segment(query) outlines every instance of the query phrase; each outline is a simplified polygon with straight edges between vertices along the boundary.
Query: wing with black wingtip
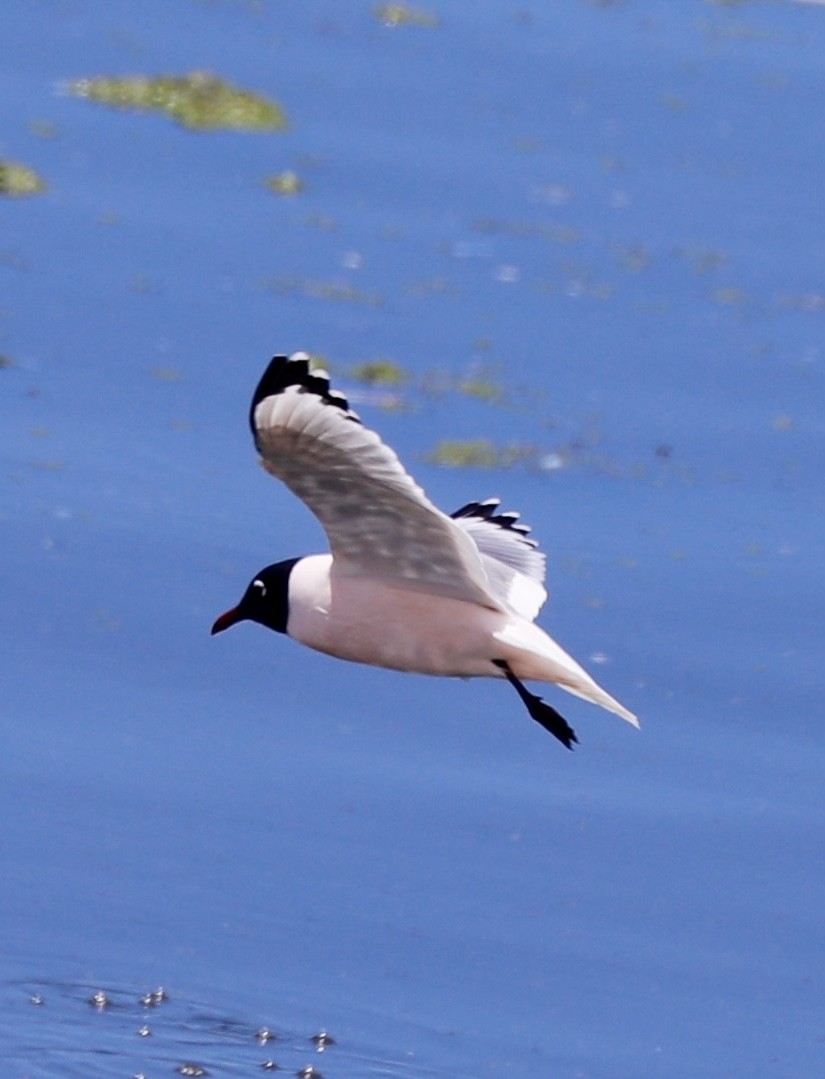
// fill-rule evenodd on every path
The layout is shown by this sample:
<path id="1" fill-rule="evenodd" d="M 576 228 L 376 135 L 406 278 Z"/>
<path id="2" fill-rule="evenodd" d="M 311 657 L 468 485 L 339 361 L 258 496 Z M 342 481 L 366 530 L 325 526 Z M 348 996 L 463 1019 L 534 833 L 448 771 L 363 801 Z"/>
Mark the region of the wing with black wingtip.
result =
<path id="1" fill-rule="evenodd" d="M 503 598 L 508 608 L 528 619 L 533 620 L 548 597 L 545 585 L 545 555 L 538 548 L 537 542 L 529 536 L 530 529 L 520 521 L 520 515 L 514 511 L 498 512 L 501 503 L 498 499 L 492 498 L 481 502 L 471 502 L 452 513 L 451 517 L 473 540 L 478 548 L 489 583 L 496 595 Z"/>
<path id="2" fill-rule="evenodd" d="M 501 610 L 511 609 L 488 576 L 480 550 L 469 532 L 435 507 L 405 470 L 394 452 L 352 412 L 344 396 L 330 389 L 327 373 L 310 369 L 309 358 L 304 352 L 274 357 L 263 376 L 250 403 L 250 425 L 264 468 L 282 481 L 311 509 L 326 531 L 338 574 L 373 578 L 399 588 L 441 595 Z"/>

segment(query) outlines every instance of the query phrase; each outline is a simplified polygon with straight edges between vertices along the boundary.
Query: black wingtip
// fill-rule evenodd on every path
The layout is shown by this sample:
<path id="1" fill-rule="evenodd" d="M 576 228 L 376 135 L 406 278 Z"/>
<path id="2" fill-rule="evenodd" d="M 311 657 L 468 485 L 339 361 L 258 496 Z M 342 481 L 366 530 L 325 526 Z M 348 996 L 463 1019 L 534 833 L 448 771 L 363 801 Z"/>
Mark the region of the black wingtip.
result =
<path id="1" fill-rule="evenodd" d="M 286 385 L 290 384 L 287 380 L 287 370 L 290 360 L 286 355 L 276 355 L 271 360 L 264 373 L 258 383 L 252 398 L 249 411 L 249 423 L 253 436 L 256 434 L 254 415 L 258 404 L 266 398 L 283 391 Z M 308 361 L 291 361 L 296 372 L 302 362 L 308 374 Z"/>
<path id="2" fill-rule="evenodd" d="M 522 523 L 519 514 L 514 511 L 497 512 L 501 503 L 498 498 L 491 498 L 483 501 L 470 502 L 450 514 L 451 519 L 474 518 L 480 520 L 507 531 L 517 533 L 528 545 L 537 546 L 536 541 L 529 539 L 530 527 Z"/>
<path id="3" fill-rule="evenodd" d="M 494 497 L 481 501 L 472 501 L 464 505 L 450 514 L 451 518 L 456 519 L 468 517 L 476 517 L 482 519 L 489 520 L 501 504 L 500 499 Z"/>
<path id="4" fill-rule="evenodd" d="M 273 357 L 260 380 L 252 397 L 249 412 L 249 424 L 254 438 L 256 434 L 255 419 L 255 411 L 260 402 L 269 397 L 283 392 L 291 386 L 299 386 L 308 392 L 316 395 L 327 404 L 337 407 L 348 413 L 354 420 L 358 418 L 349 408 L 345 395 L 330 390 L 329 379 L 325 372 L 312 372 L 310 365 L 310 357 L 305 353 L 296 353 L 290 356 L 279 354 Z"/>

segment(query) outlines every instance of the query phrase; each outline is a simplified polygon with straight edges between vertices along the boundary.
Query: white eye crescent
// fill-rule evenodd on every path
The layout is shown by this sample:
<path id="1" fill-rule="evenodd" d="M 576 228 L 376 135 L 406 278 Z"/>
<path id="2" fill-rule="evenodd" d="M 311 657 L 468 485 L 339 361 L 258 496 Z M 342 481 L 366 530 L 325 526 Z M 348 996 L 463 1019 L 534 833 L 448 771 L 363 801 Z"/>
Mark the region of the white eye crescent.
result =
<path id="1" fill-rule="evenodd" d="M 264 583 L 259 579 L 257 579 L 252 582 L 252 587 L 258 590 L 261 597 L 264 597 L 266 594 L 266 587 Z"/>

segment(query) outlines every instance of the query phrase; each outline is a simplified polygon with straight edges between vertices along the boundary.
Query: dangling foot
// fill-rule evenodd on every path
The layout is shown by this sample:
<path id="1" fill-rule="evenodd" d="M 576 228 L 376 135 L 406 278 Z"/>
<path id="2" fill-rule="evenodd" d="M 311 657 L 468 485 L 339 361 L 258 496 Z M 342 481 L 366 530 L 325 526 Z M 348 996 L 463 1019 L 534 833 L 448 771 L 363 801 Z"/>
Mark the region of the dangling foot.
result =
<path id="1" fill-rule="evenodd" d="M 505 660 L 493 660 L 494 664 L 503 671 L 504 675 L 519 695 L 526 707 L 531 717 L 563 743 L 567 748 L 572 750 L 574 743 L 579 743 L 576 734 L 563 717 L 553 708 L 536 695 L 528 691 L 522 683 L 513 673 Z"/>

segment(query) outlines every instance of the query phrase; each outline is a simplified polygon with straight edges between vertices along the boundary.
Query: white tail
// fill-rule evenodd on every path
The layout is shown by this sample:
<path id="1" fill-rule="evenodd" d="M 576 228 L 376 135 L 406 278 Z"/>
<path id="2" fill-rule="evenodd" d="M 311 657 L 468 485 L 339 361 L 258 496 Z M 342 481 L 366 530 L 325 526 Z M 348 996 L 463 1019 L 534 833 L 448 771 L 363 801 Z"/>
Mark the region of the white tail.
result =
<path id="1" fill-rule="evenodd" d="M 622 718 L 635 727 L 640 727 L 636 716 L 598 685 L 592 677 L 541 628 L 523 620 L 512 620 L 501 630 L 494 634 L 495 638 L 510 649 L 506 658 L 514 674 L 522 679 L 555 683 L 570 693 L 598 705 Z"/>

